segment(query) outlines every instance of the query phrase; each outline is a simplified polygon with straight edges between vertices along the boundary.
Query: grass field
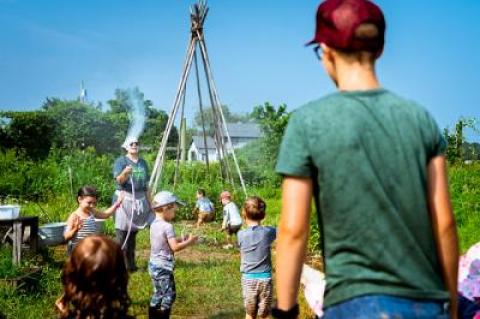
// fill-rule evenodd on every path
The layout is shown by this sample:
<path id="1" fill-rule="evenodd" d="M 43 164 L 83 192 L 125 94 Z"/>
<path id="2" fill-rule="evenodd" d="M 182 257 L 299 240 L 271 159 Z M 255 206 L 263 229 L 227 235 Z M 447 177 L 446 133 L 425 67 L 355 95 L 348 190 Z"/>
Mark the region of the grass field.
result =
<path id="1" fill-rule="evenodd" d="M 198 231 L 192 227 L 193 221 L 177 221 L 176 228 L 178 233 L 192 230 L 202 237 L 201 242 L 176 255 L 177 260 L 175 272 L 178 296 L 174 306 L 172 318 L 243 318 L 243 310 L 241 294 L 239 264 L 239 254 L 237 250 L 222 250 L 223 236 L 219 231 L 220 224 L 216 222 L 205 227 Z M 0 285 L 0 312 L 7 318 L 55 318 L 54 301 L 60 295 L 61 289 L 59 278 L 62 265 L 65 260 L 65 246 L 59 246 L 44 251 L 30 263 L 43 265 L 43 275 L 39 285 L 30 291 L 14 289 Z M 469 166 L 455 166 L 450 169 L 450 190 L 458 227 L 461 249 L 463 253 L 471 245 L 480 241 L 480 233 L 478 229 L 480 222 L 480 164 Z M 131 313 L 139 318 L 146 318 L 147 309 L 152 290 L 150 279 L 146 269 L 149 253 L 148 231 L 139 232 L 137 243 L 137 258 L 140 270 L 130 276 L 129 293 L 132 300 Z M 255 191 L 267 200 L 268 214 L 265 224 L 275 226 L 278 222 L 280 203 L 278 189 L 263 189 Z M 44 222 L 56 219 L 63 220 L 75 204 L 63 202 L 41 205 L 47 213 L 60 205 L 64 211 L 63 215 L 55 216 L 40 216 Z M 314 254 L 318 254 L 317 247 L 318 232 L 313 232 L 309 250 Z M 312 318 L 305 304 L 301 298 L 302 318 Z M 40 214 L 41 210 L 31 203 L 27 203 L 31 214 Z M 113 229 L 111 220 L 106 232 L 112 235 Z"/>
<path id="2" fill-rule="evenodd" d="M 222 248 L 223 236 L 219 232 L 220 225 L 218 222 L 206 225 L 197 231 L 192 222 L 180 222 L 176 225 L 177 233 L 184 231 L 193 232 L 201 237 L 198 244 L 176 254 L 176 265 L 175 274 L 177 290 L 177 297 L 171 318 L 241 318 L 244 314 L 241 293 L 239 268 L 240 264 L 240 258 L 238 250 L 234 249 L 226 250 Z M 54 318 L 56 314 L 53 305 L 56 298 L 60 295 L 61 287 L 59 280 L 60 271 L 65 259 L 65 247 L 58 245 L 55 249 L 51 249 L 44 259 L 43 279 L 35 290 L 30 292 L 18 291 L 0 287 L 0 307 L 7 318 Z M 148 306 L 152 291 L 152 287 L 147 268 L 149 253 L 148 231 L 143 231 L 138 234 L 137 259 L 139 270 L 131 275 L 129 283 L 129 294 L 132 300 L 130 313 L 138 318 L 147 318 Z M 302 311 L 308 311 L 305 306 Z"/>

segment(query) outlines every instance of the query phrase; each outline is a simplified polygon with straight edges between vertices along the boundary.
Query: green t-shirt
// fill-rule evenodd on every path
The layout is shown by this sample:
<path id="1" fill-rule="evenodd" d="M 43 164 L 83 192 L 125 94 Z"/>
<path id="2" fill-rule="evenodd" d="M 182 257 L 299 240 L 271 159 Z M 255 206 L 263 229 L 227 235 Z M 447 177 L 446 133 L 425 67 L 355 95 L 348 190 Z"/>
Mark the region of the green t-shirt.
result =
<path id="1" fill-rule="evenodd" d="M 314 192 L 325 260 L 327 286 L 325 298 L 325 306 L 336 304 L 354 297 L 369 294 L 386 294 L 410 298 L 448 300 L 449 296 L 443 282 L 427 206 L 427 164 L 431 158 L 445 152 L 446 144 L 434 120 L 425 109 L 384 89 L 336 93 L 305 105 L 292 114 L 282 142 L 276 169 L 279 173 L 289 176 L 310 177 L 314 180 Z"/>

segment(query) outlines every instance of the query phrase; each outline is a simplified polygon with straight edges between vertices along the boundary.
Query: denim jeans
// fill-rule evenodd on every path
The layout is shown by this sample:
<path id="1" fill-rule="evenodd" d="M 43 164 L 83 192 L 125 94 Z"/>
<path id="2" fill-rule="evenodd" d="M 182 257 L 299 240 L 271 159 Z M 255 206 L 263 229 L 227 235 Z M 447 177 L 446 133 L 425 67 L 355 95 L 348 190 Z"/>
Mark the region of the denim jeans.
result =
<path id="1" fill-rule="evenodd" d="M 357 297 L 329 307 L 325 309 L 323 319 L 330 319 L 354 318 L 361 319 L 394 319 L 415 318 L 430 319 L 428 318 L 445 319 L 450 318 L 448 310 L 448 303 L 434 300 L 422 300 L 397 297 L 386 295 L 369 295 L 365 296 Z"/>

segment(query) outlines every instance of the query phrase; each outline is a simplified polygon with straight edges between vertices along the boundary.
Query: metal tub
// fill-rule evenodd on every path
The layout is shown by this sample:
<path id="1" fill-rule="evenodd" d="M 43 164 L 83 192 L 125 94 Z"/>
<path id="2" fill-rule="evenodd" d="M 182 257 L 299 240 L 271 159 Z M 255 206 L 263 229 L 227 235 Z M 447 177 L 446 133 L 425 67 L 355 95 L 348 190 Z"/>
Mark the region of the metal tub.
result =
<path id="1" fill-rule="evenodd" d="M 106 219 L 95 219 L 96 226 L 97 230 L 97 234 L 103 234 L 105 231 L 105 225 Z"/>
<path id="2" fill-rule="evenodd" d="M 52 223 L 43 225 L 39 227 L 38 236 L 39 234 L 40 244 L 46 246 L 58 245 L 65 242 L 63 234 L 66 226 L 66 222 L 58 222 L 56 223 Z"/>
<path id="3" fill-rule="evenodd" d="M 11 220 L 16 219 L 19 217 L 20 211 L 20 206 L 16 205 L 1 205 L 0 208 L 0 220 Z"/>

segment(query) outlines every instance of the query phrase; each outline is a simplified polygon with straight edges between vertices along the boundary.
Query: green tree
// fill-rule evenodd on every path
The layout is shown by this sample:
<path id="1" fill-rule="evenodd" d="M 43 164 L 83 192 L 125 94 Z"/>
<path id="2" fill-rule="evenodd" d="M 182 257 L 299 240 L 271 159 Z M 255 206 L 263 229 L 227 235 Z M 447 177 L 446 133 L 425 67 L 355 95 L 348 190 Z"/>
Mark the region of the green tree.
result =
<path id="1" fill-rule="evenodd" d="M 475 143 L 471 144 L 467 142 L 465 136 L 464 132 L 465 128 L 471 129 L 474 133 L 479 134 L 479 130 L 477 126 L 477 120 L 474 118 L 467 118 L 461 117 L 455 125 L 455 130 L 452 132 L 447 128 L 444 129 L 444 137 L 447 143 L 447 150 L 446 155 L 449 162 L 452 163 L 465 160 L 477 159 L 478 157 L 477 147 L 476 147 Z"/>
<path id="2" fill-rule="evenodd" d="M 85 104 L 77 100 L 62 100 L 54 98 L 46 101 L 42 107 L 49 116 L 55 122 L 55 132 L 53 140 L 53 144 L 57 147 L 70 150 L 77 149 L 84 149 L 88 147 L 93 147 L 97 152 L 102 153 L 109 152 L 114 150 L 114 145 L 118 145 L 116 130 L 118 130 L 117 123 L 112 119 L 107 116 L 97 107 L 91 104 Z"/>
<path id="3" fill-rule="evenodd" d="M 243 123 L 251 121 L 251 118 L 249 114 L 240 114 L 232 113 L 227 105 L 222 105 L 222 111 L 224 116 L 227 123 L 236 123 L 240 122 Z M 214 129 L 214 118 L 213 111 L 212 107 L 208 107 L 203 109 L 203 115 L 205 126 L 206 134 L 213 137 Z M 197 111 L 194 116 L 194 123 L 196 128 L 198 132 L 203 134 L 202 131 L 202 119 L 201 112 Z"/>
<path id="4" fill-rule="evenodd" d="M 10 121 L 4 121 L 1 132 L 2 137 L 0 140 L 3 149 L 15 149 L 33 159 L 39 159 L 47 156 L 51 148 L 54 134 L 54 123 L 44 111 L 34 111 L 32 112 L 6 112 L 2 113 L 3 117 L 10 119 Z"/>
<path id="5" fill-rule="evenodd" d="M 113 113 L 127 113 L 131 111 L 131 106 L 128 101 L 129 99 L 127 90 L 123 89 L 117 88 L 114 93 L 114 98 L 110 100 L 107 101 L 107 103 L 110 107 L 110 112 Z"/>
<path id="6" fill-rule="evenodd" d="M 277 156 L 282 137 L 291 114 L 287 112 L 287 107 L 285 104 L 281 104 L 276 108 L 267 101 L 264 105 L 256 106 L 250 116 L 255 119 L 259 123 L 264 134 L 264 146 L 265 154 L 271 163 L 276 163 Z"/>
<path id="7" fill-rule="evenodd" d="M 260 139 L 239 150 L 239 157 L 242 164 L 242 171 L 246 180 L 252 184 L 261 185 L 277 186 L 280 182 L 279 176 L 275 173 L 274 168 L 276 164 L 279 149 L 282 137 L 290 116 L 288 112 L 285 104 L 275 107 L 268 102 L 260 106 L 256 106 L 251 114 L 251 116 L 260 126 L 264 136 Z"/>
<path id="8" fill-rule="evenodd" d="M 111 123 L 115 126 L 115 139 L 119 142 L 115 145 L 121 145 L 126 136 L 131 120 L 131 116 L 133 108 L 130 101 L 128 89 L 115 89 L 114 98 L 108 101 L 107 102 L 111 109 L 106 113 Z M 168 115 L 162 110 L 157 109 L 149 99 L 145 99 L 143 93 L 139 92 L 142 100 L 146 118 L 144 130 L 140 142 L 150 148 L 154 149 L 160 145 L 160 142 L 168 120 Z M 178 135 L 177 130 L 173 127 L 168 144 L 175 144 L 178 140 Z"/>

